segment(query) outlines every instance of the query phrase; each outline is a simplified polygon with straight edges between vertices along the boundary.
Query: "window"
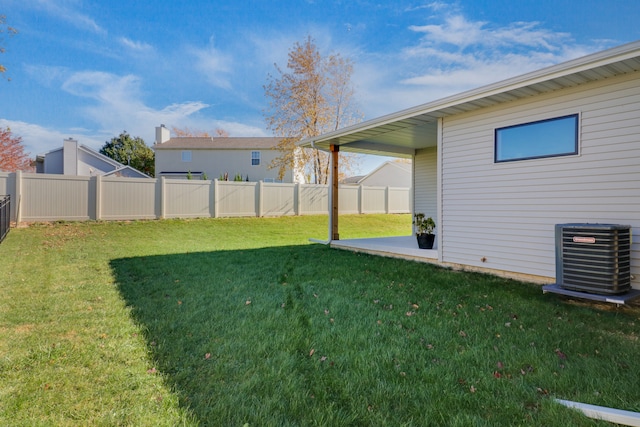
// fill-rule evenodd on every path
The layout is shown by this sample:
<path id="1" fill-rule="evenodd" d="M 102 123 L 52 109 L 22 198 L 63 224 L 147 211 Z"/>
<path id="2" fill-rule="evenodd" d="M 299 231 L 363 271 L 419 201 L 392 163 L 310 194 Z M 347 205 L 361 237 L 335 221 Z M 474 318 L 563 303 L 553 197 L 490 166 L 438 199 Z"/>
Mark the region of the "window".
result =
<path id="1" fill-rule="evenodd" d="M 191 151 L 183 151 L 182 150 L 181 155 L 182 162 L 191 162 L 192 160 L 192 155 Z"/>
<path id="2" fill-rule="evenodd" d="M 501 162 L 550 157 L 572 155 L 578 154 L 578 126 L 579 114 L 572 115 L 501 128 L 495 129 L 495 162 Z"/>
<path id="3" fill-rule="evenodd" d="M 260 152 L 258 151 L 252 151 L 251 154 L 251 165 L 253 166 L 260 165 Z"/>

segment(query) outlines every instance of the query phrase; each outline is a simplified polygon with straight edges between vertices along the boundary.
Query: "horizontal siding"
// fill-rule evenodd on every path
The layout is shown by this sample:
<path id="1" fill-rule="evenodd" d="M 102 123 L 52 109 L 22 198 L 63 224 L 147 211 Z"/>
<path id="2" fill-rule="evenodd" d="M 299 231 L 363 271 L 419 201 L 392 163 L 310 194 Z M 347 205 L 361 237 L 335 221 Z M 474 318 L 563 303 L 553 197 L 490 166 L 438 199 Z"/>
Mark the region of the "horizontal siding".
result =
<path id="1" fill-rule="evenodd" d="M 444 243 L 441 249 L 443 261 L 548 277 L 553 281 L 555 274 L 554 224 L 571 222 L 612 223 L 631 225 L 640 232 L 640 106 L 640 75 L 619 77 L 549 94 L 444 119 L 443 124 L 442 178 L 443 198 L 442 202 Z M 578 155 L 494 164 L 494 132 L 495 128 L 561 116 L 580 112 L 580 147 Z M 640 279 L 640 239 L 636 238 L 632 250 L 632 274 Z M 634 288 L 640 283 L 635 279 Z"/>
<path id="2" fill-rule="evenodd" d="M 415 181 L 414 208 L 414 213 L 424 213 L 427 217 L 432 216 L 435 220 L 437 216 L 437 147 L 420 150 L 416 153 L 413 164 L 414 166 Z"/>

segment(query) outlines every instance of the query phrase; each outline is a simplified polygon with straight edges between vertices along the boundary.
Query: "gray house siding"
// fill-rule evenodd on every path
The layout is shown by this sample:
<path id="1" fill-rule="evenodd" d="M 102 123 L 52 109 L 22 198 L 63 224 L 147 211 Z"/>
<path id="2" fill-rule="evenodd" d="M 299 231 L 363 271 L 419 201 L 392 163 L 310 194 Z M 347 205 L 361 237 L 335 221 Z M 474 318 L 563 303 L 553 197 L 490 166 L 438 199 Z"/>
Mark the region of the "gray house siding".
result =
<path id="1" fill-rule="evenodd" d="M 440 256 L 444 262 L 549 277 L 555 277 L 554 238 L 554 224 L 576 222 L 629 224 L 634 228 L 634 242 L 639 242 L 640 210 L 640 76 L 636 73 L 577 86 L 572 88 L 445 118 L 442 127 L 442 169 L 441 174 L 442 196 L 441 204 L 443 224 L 439 227 L 445 234 Z M 579 155 L 498 163 L 494 163 L 494 132 L 496 128 L 551 118 L 579 113 Z M 435 169 L 433 155 L 422 150 L 415 157 L 415 209 L 428 212 L 431 208 L 428 195 L 433 185 L 428 169 Z M 634 243 L 632 250 L 632 271 L 635 288 L 640 284 L 640 243 Z"/>

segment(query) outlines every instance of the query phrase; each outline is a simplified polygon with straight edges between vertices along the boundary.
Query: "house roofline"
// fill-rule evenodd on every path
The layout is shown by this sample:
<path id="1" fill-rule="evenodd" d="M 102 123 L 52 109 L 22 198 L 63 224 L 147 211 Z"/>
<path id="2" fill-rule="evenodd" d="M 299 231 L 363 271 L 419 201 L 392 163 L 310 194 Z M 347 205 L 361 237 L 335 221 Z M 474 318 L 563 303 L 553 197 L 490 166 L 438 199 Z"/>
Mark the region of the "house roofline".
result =
<path id="1" fill-rule="evenodd" d="M 345 141 L 341 139 L 361 132 L 363 138 L 356 138 L 364 143 L 372 133 L 366 133 L 399 122 L 406 121 L 406 127 L 418 126 L 427 122 L 435 122 L 437 118 L 450 116 L 456 114 L 556 90 L 577 86 L 588 82 L 600 80 L 615 76 L 640 71 L 640 40 L 524 74 L 396 112 L 315 137 L 303 139 L 297 145 L 305 147 L 314 147 L 327 150 L 330 144 L 341 145 L 356 141 L 352 137 Z M 413 118 L 419 123 L 413 124 L 409 123 Z M 394 129 L 386 129 L 389 133 Z"/>

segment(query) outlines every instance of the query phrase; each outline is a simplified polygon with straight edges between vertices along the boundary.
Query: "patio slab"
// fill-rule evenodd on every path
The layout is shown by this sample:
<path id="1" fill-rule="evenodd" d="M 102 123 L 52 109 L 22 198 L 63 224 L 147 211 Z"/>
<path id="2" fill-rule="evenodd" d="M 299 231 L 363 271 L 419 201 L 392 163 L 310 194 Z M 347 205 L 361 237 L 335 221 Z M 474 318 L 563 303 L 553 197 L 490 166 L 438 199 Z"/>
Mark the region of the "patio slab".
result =
<path id="1" fill-rule="evenodd" d="M 401 236 L 373 238 L 338 240 L 334 240 L 330 242 L 330 247 L 341 249 L 390 257 L 400 258 L 424 262 L 438 263 L 438 252 L 437 247 L 431 250 L 418 248 L 416 237 L 412 236 Z"/>

